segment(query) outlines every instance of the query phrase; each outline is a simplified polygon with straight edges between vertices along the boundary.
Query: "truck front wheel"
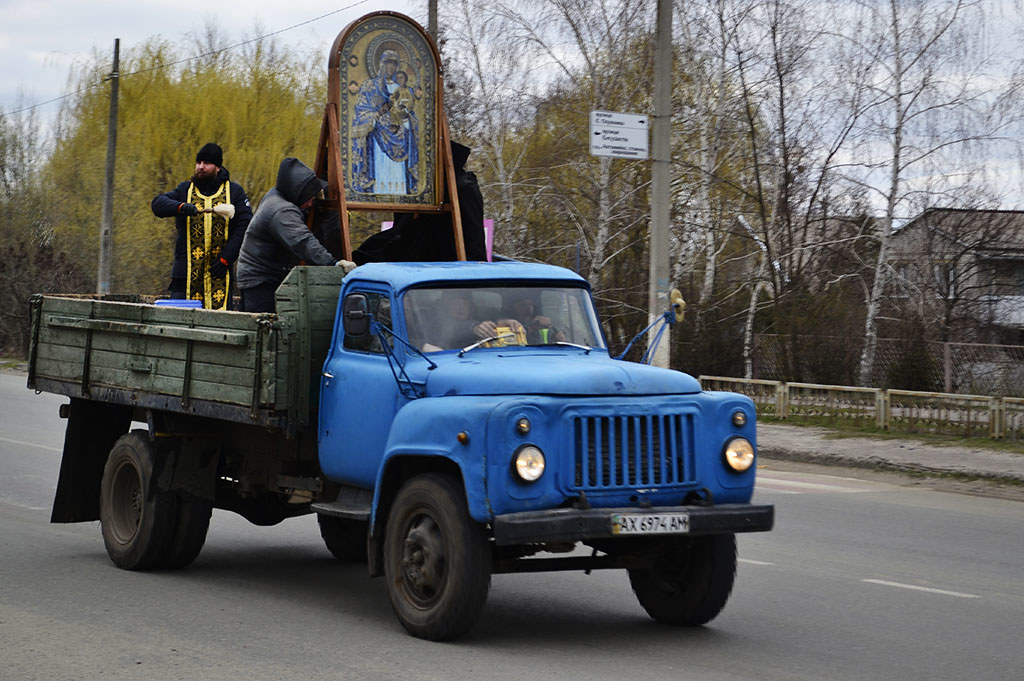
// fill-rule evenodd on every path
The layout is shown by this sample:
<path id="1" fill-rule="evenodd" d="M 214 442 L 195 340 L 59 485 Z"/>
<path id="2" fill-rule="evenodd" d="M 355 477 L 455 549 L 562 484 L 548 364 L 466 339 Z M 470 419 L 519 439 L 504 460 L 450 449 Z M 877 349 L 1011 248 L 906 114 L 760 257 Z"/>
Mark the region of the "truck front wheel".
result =
<path id="1" fill-rule="evenodd" d="M 174 528 L 178 510 L 176 495 L 157 490 L 154 450 L 145 431 L 136 430 L 120 437 L 110 451 L 102 476 L 100 496 L 100 518 L 104 543 L 109 557 L 119 567 L 130 570 L 142 570 L 160 567 L 167 554 L 168 547 L 174 536 Z"/>
<path id="2" fill-rule="evenodd" d="M 452 477 L 436 474 L 425 474 L 412 479 L 399 491 L 387 522 L 384 556 L 384 568 L 390 600 L 395 614 L 410 634 L 429 640 L 451 640 L 468 631 L 480 617 L 490 586 L 492 556 L 484 528 L 469 517 L 462 488 Z"/>
<path id="3" fill-rule="evenodd" d="M 734 582 L 736 565 L 736 545 L 734 533 L 696 538 L 675 544 L 657 558 L 653 567 L 629 570 L 630 583 L 639 603 L 653 619 L 666 624 L 689 626 L 703 625 L 718 615 L 727 602 Z"/>

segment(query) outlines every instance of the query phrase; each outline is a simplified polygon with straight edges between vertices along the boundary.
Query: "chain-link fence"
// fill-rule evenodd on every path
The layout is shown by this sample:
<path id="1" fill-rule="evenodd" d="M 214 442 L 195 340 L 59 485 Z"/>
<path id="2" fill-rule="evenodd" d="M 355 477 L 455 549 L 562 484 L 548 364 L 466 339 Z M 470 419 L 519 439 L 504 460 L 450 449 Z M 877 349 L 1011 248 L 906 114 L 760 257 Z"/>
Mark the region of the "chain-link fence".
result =
<path id="1" fill-rule="evenodd" d="M 1024 397 L 1024 346 L 879 339 L 872 378 L 872 387 L 922 391 L 1013 397 Z M 862 339 L 845 337 L 762 335 L 756 337 L 754 356 L 754 377 L 759 379 L 839 385 L 857 385 Z"/>

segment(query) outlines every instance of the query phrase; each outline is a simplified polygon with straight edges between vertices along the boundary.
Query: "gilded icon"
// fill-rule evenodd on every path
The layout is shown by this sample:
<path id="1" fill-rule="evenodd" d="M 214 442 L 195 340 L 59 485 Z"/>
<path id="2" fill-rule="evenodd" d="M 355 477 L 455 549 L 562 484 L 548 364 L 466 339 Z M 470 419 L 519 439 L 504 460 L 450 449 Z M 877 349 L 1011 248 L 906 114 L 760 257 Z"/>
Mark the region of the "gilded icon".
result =
<path id="1" fill-rule="evenodd" d="M 371 16 L 351 29 L 341 47 L 339 80 L 348 86 L 341 92 L 340 113 L 341 148 L 348 152 L 345 167 L 346 200 L 353 203 L 408 204 L 436 204 L 436 90 L 438 78 L 434 54 L 419 27 L 396 16 Z"/>

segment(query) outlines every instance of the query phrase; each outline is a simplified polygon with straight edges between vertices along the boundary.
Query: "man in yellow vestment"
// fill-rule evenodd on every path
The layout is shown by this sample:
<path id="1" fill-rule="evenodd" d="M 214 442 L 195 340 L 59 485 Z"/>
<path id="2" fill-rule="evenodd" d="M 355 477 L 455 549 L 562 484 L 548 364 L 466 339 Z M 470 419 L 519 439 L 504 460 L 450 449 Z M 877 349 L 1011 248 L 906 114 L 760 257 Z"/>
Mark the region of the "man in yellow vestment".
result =
<path id="1" fill-rule="evenodd" d="M 231 309 L 231 266 L 237 258 L 244 234 L 252 216 L 249 200 L 241 186 L 231 180 L 228 170 L 223 167 L 223 152 L 217 144 L 207 143 L 196 154 L 195 172 L 191 179 L 181 183 L 171 191 L 156 196 L 150 205 L 156 217 L 174 217 L 177 233 L 169 292 L 172 298 L 185 298 L 202 301 L 204 307 L 212 309 Z"/>

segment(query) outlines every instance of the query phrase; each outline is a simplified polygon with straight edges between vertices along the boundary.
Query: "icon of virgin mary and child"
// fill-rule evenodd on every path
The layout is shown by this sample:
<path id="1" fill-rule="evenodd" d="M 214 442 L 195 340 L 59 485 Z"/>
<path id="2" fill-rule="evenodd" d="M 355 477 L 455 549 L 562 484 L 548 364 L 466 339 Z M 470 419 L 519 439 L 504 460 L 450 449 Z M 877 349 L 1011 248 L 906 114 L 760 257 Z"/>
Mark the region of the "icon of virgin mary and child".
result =
<path id="1" fill-rule="evenodd" d="M 413 108 L 414 91 L 408 84 L 408 74 L 400 70 L 400 58 L 395 50 L 385 50 L 381 53 L 377 73 L 363 82 L 356 98 L 351 134 L 353 158 L 353 189 L 363 193 L 398 195 L 415 194 L 418 188 L 419 138 L 419 124 Z"/>

